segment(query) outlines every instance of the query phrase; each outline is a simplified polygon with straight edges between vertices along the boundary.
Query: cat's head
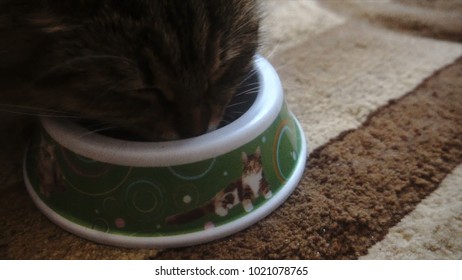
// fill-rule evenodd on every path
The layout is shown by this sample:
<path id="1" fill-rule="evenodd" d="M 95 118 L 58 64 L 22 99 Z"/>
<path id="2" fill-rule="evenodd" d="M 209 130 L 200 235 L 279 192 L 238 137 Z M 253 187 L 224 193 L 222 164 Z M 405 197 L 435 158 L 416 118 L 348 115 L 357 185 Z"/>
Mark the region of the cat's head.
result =
<path id="1" fill-rule="evenodd" d="M 61 1 L 44 1 L 48 7 L 30 17 L 30 22 L 44 32 L 44 41 L 49 45 L 41 53 L 40 69 L 45 69 L 36 77 L 35 89 L 41 92 L 47 108 L 67 112 L 75 116 L 102 124 L 101 129 L 116 127 L 147 140 L 163 140 L 195 136 L 217 127 L 225 109 L 238 85 L 248 73 L 258 44 L 258 18 L 254 0 L 189 0 L 87 1 L 65 0 Z"/>
<path id="2" fill-rule="evenodd" d="M 241 156 L 243 164 L 243 174 L 244 176 L 254 174 L 261 173 L 263 167 L 261 155 L 261 151 L 260 147 L 257 147 L 254 153 L 249 155 L 247 153 L 243 152 L 242 152 Z"/>

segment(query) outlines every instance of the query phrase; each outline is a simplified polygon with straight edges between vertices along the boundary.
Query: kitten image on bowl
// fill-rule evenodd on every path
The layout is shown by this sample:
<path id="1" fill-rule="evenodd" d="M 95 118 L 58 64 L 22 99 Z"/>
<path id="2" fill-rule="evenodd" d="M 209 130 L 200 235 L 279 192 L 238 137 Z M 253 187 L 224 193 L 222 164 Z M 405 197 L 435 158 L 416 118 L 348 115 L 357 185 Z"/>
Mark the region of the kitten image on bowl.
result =
<path id="1" fill-rule="evenodd" d="M 42 128 L 28 148 L 24 162 L 24 175 L 28 190 L 33 200 L 40 210 L 57 225 L 81 237 L 101 243 L 124 247 L 176 247 L 189 246 L 215 240 L 237 232 L 259 221 L 280 206 L 297 186 L 305 167 L 307 146 L 303 131 L 284 101 L 282 88 L 277 74 L 269 62 L 259 55 L 254 58 L 254 72 L 246 79 L 231 103 L 219 128 L 202 135 L 186 139 L 157 142 L 130 141 L 88 131 L 85 127 L 67 120 L 42 118 Z"/>

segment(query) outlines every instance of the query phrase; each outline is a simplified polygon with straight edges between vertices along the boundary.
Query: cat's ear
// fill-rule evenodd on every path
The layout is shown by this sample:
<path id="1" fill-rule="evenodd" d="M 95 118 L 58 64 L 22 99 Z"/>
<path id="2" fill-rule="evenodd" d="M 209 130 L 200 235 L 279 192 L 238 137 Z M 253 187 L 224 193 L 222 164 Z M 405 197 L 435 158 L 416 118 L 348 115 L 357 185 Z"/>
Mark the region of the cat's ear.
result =
<path id="1" fill-rule="evenodd" d="M 246 153 L 244 152 L 243 151 L 241 156 L 243 163 L 247 163 L 248 161 L 248 157 Z"/>
<path id="2" fill-rule="evenodd" d="M 261 150 L 259 145 L 256 149 L 256 150 L 254 155 L 259 158 L 261 157 Z"/>

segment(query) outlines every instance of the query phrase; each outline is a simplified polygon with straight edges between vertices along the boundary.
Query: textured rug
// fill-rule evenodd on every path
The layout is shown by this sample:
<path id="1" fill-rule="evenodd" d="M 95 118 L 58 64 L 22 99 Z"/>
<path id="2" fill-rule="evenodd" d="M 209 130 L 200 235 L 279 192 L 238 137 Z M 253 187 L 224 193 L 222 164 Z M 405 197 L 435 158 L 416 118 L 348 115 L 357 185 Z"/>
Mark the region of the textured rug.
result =
<path id="1" fill-rule="evenodd" d="M 462 259 L 462 0 L 421 1 L 417 0 L 377 0 L 373 1 L 351 0 L 312 1 L 306 0 L 261 0 L 265 16 L 263 30 L 265 41 L 261 51 L 272 63 L 280 75 L 289 106 L 301 122 L 309 143 L 309 158 L 303 178 L 296 190 L 281 207 L 262 221 L 243 231 L 212 243 L 181 249 L 125 249 L 99 245 L 74 236 L 53 225 L 33 205 L 25 190 L 21 172 L 21 162 L 26 133 L 16 121 L 3 116 L 0 126 L 0 168 L 0 258 L 15 259 L 401 259 Z"/>

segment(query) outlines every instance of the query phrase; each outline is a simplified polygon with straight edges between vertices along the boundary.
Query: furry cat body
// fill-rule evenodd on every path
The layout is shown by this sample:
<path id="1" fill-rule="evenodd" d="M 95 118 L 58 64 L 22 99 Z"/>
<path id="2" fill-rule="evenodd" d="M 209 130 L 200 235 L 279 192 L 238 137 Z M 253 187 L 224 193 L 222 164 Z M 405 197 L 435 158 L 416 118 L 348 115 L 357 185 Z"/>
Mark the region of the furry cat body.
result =
<path id="1" fill-rule="evenodd" d="M 258 45 L 259 20 L 255 0 L 8 0 L 0 0 L 0 111 L 13 111 L 24 114 L 45 115 L 95 121 L 101 124 L 103 129 L 116 127 L 147 140 L 165 140 L 195 136 L 217 127 L 225 109 L 239 84 L 249 71 Z"/>
<path id="2" fill-rule="evenodd" d="M 190 222 L 212 213 L 222 217 L 227 215 L 229 210 L 240 204 L 241 204 L 246 212 L 250 212 L 253 210 L 253 206 L 252 202 L 262 194 L 266 200 L 272 197 L 272 193 L 269 184 L 264 176 L 263 167 L 261 159 L 261 149 L 258 147 L 253 155 L 247 155 L 244 151 L 242 154 L 243 167 L 242 176 L 228 185 L 221 191 L 217 193 L 213 199 L 201 206 L 183 213 L 178 214 L 167 217 L 166 222 L 169 224 L 181 224 Z"/>

